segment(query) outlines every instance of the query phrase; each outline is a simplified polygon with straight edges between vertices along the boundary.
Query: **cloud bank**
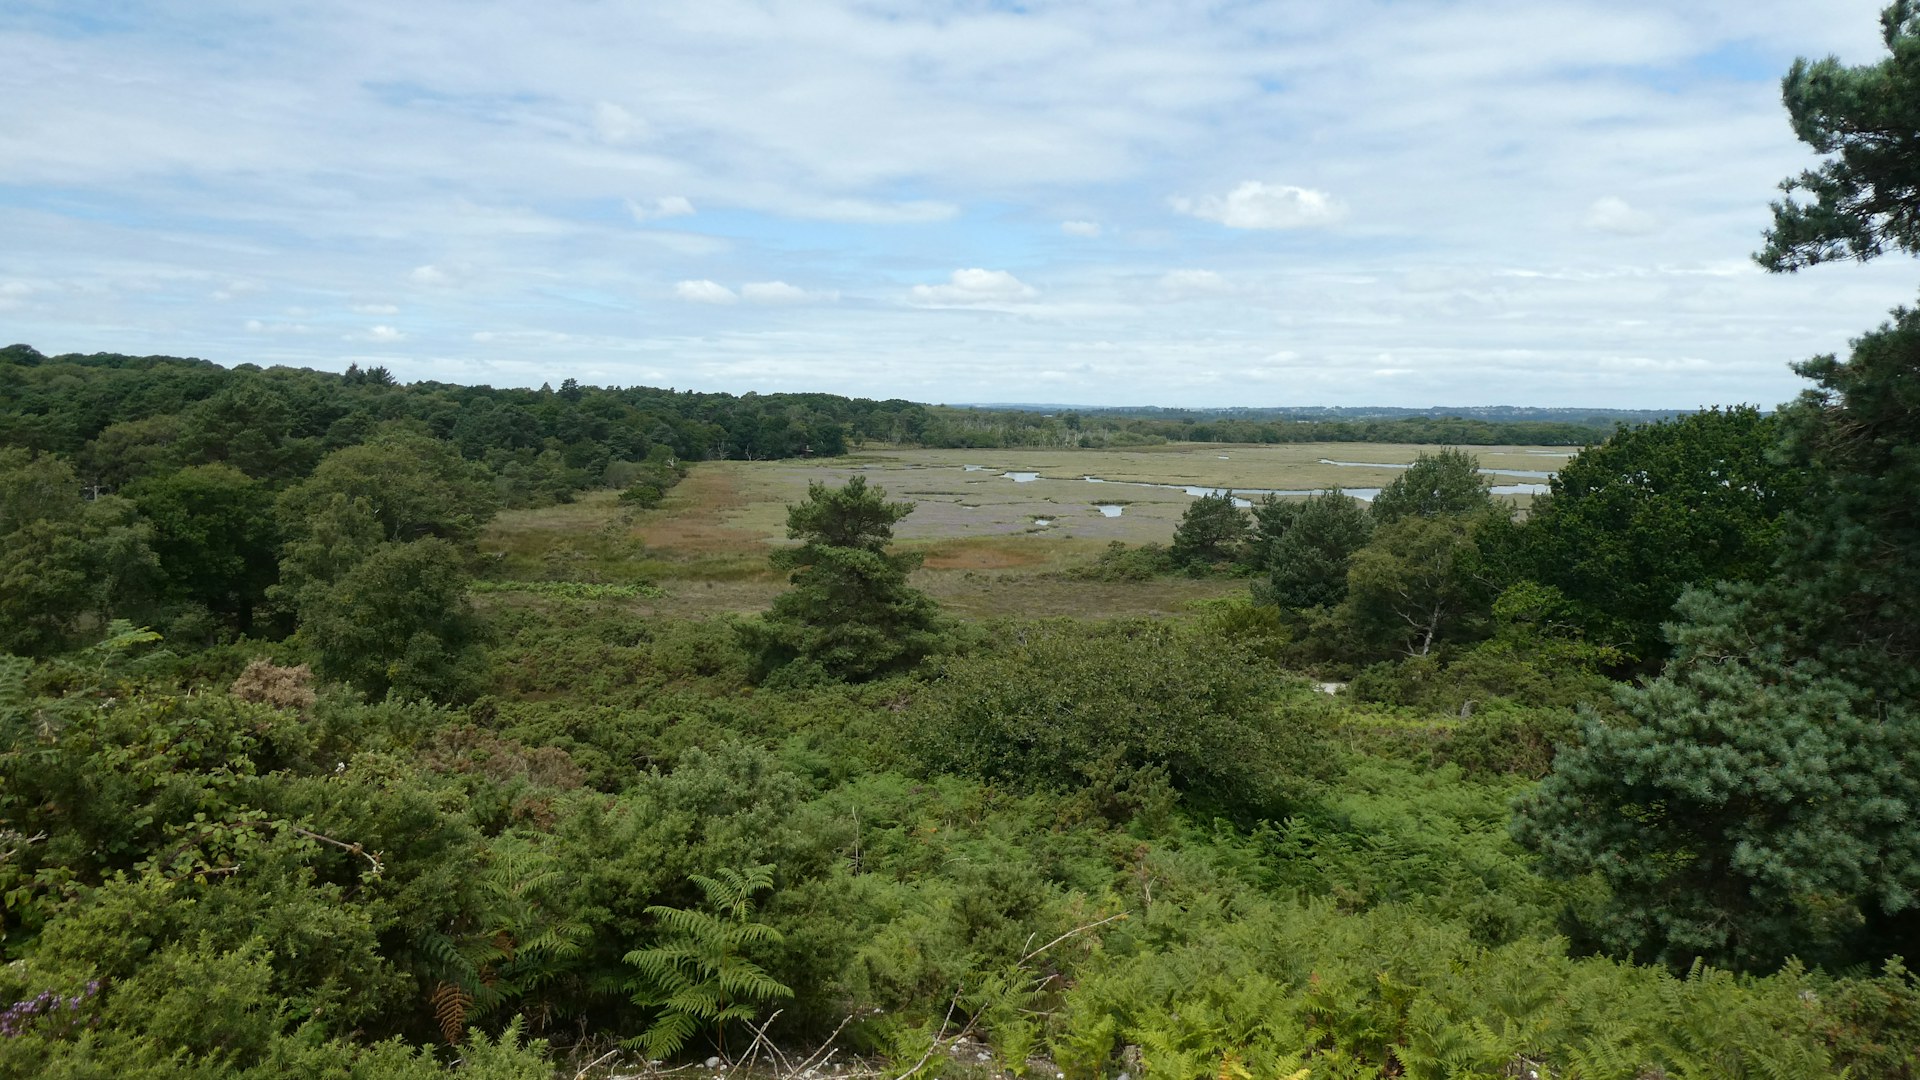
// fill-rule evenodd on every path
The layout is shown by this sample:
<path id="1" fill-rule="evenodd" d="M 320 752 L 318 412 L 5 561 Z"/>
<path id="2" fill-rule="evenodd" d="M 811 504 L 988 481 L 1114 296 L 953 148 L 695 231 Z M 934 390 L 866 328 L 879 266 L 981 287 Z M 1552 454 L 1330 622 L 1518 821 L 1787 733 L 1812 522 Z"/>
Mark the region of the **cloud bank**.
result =
<path id="1" fill-rule="evenodd" d="M 162 352 L 339 369 L 374 356 L 401 377 L 536 385 L 561 379 L 735 390 L 807 389 L 936 400 L 1002 400 L 1044 373 L 1048 398 L 1089 403 L 1517 403 L 1664 406 L 1783 401 L 1800 388 L 1789 362 L 1836 350 L 1914 294 L 1912 265 L 1892 260 L 1773 279 L 1750 267 L 1776 183 L 1816 160 L 1791 136 L 1777 82 L 1796 55 L 1875 61 L 1880 0 L 1465 3 L 1103 5 L 1080 0 L 1040 5 L 585 5 L 558 19 L 531 7 L 340 0 L 324 12 L 221 0 L 163 8 L 75 0 L 0 7 L 7 117 L 0 127 L 0 334 L 53 351 Z"/>

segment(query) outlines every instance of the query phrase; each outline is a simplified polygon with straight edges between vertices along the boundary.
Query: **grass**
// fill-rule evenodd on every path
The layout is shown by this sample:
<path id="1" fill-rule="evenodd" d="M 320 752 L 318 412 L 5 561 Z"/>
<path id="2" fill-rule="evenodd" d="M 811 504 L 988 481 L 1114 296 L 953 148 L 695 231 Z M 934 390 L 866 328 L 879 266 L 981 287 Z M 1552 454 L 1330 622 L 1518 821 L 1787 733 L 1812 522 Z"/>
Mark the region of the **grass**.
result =
<path id="1" fill-rule="evenodd" d="M 486 530 L 480 546 L 491 562 L 486 576 L 501 582 L 571 582 L 581 587 L 658 585 L 658 595 L 562 588 L 514 593 L 512 604 L 587 600 L 615 605 L 640 617 L 691 617 L 763 611 L 785 587 L 784 577 L 767 563 L 770 550 L 785 542 L 786 506 L 805 499 L 809 483 L 839 484 L 856 474 L 916 507 L 894 530 L 900 545 L 925 559 L 913 582 L 961 617 L 986 618 L 1013 614 L 1099 616 L 1178 614 L 1201 600 L 1244 592 L 1244 581 L 1172 579 L 1136 583 L 1060 580 L 1057 572 L 1092 561 L 1111 541 L 1167 543 L 1193 497 L 1176 488 L 1123 486 L 1122 482 L 1204 487 L 1300 489 L 1384 486 L 1401 472 L 1385 465 L 1409 462 L 1428 447 L 1392 444 L 1327 443 L 1274 446 L 1187 444 L 1113 450 L 871 450 L 831 459 L 698 463 L 656 510 L 630 511 L 610 492 L 589 492 L 570 505 L 502 513 Z M 1563 447 L 1468 447 L 1489 468 L 1551 470 L 1565 460 Z M 1041 479 L 1017 484 L 999 473 L 1037 471 Z M 1321 460 L 1382 463 L 1381 469 L 1328 465 Z M 1120 517 L 1104 517 L 1100 504 L 1124 506 Z M 496 591 L 485 602 L 509 602 Z M 1088 483 L 1085 475 L 1115 482 Z"/>
<path id="2" fill-rule="evenodd" d="M 643 583 L 617 584 L 556 580 L 522 581 L 482 579 L 472 583 L 471 591 L 477 593 L 526 593 L 560 599 L 586 600 L 619 599 L 659 596 L 661 591 L 655 586 Z"/>

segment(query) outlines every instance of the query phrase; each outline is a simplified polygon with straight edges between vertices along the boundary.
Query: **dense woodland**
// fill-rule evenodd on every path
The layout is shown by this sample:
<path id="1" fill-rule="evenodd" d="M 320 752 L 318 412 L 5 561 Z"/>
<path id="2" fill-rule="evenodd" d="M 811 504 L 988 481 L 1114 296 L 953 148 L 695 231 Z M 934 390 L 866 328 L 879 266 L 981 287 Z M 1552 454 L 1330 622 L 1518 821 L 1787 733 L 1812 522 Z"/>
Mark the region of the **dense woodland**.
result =
<path id="1" fill-rule="evenodd" d="M 958 621 L 912 586 L 917 554 L 890 535 L 908 507 L 857 479 L 795 503 L 774 562 L 791 587 L 757 618 L 637 619 L 618 600 L 646 582 L 584 582 L 558 561 L 536 580 L 478 558 L 476 540 L 502 506 L 540 506 L 611 485 L 628 515 L 673 513 L 675 481 L 704 458 L 831 454 L 861 439 L 945 444 L 965 418 L 905 402 L 578 388 L 502 391 L 174 360 L 3 354 L 0 399 L 0 1005 L 0 1073 L 44 1077 L 541 1077 L 721 1061 L 784 1077 L 831 1060 L 869 1074 L 1217 1080 L 1325 1077 L 1914 1077 L 1920 1070 L 1920 988 L 1902 963 L 1920 944 L 1920 514 L 1920 313 L 1900 310 L 1841 357 L 1807 360 L 1808 391 L 1775 412 L 1722 408 L 1612 432 L 1577 455 L 1523 518 L 1491 498 L 1469 455 L 1428 453 L 1369 505 L 1331 491 L 1300 501 L 1198 498 L 1166 547 L 1116 548 L 1072 573 L 1117 581 L 1168 574 L 1242 575 L 1247 593 L 1178 619 Z M 1920 95 L 1920 17 L 1901 5 L 1887 16 L 1888 61 L 1870 68 L 1799 64 L 1785 83 L 1796 129 L 1827 161 L 1790 183 L 1760 260 L 1776 271 L 1920 247 L 1920 202 L 1903 183 Z M 1172 437 L 1078 421 L 1087 440 Z"/>
<path id="2" fill-rule="evenodd" d="M 510 499 L 552 498 L 609 481 L 608 466 L 644 460 L 656 446 L 685 461 L 831 456 L 867 442 L 934 447 L 1094 447 L 1148 445 L 1180 440 L 1267 443 L 1328 441 L 1582 445 L 1612 429 L 1613 419 L 1495 420 L 1466 415 L 1308 419 L 1217 413 L 1159 415 L 1120 410 L 1059 413 L 946 407 L 815 394 L 701 394 L 651 388 L 585 388 L 570 380 L 535 391 L 422 382 L 400 386 L 384 368 L 334 373 L 243 364 L 229 370 L 205 360 L 108 354 L 45 356 L 28 345 L 0 349 L 0 444 L 65 455 L 89 484 L 107 492 L 157 469 L 223 461 L 267 481 L 304 476 L 326 452 L 362 442 L 383 425 L 401 423 L 457 447 L 465 458 L 486 464 Z"/>

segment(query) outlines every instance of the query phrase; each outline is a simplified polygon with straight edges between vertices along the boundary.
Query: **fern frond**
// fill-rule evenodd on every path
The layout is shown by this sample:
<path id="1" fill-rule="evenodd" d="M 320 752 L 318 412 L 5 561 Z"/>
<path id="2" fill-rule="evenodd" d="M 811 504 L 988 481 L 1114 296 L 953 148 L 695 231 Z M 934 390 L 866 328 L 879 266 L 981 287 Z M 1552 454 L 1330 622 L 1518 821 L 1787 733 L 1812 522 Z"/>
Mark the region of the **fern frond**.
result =
<path id="1" fill-rule="evenodd" d="M 677 1053 L 691 1037 L 697 1026 L 696 1018 L 686 1013 L 666 1012 L 648 1030 L 638 1037 L 624 1041 L 623 1046 L 639 1049 L 650 1058 L 665 1059 Z"/>
<path id="2" fill-rule="evenodd" d="M 647 909 L 647 913 L 655 917 L 666 930 L 702 941 L 718 939 L 725 935 L 727 924 L 715 916 L 695 910 L 654 906 Z"/>
<path id="3" fill-rule="evenodd" d="M 418 947 L 442 978 L 466 984 L 471 984 L 478 981 L 478 965 L 461 949 L 460 945 L 447 935 L 436 931 L 426 931 L 419 940 Z"/>
<path id="4" fill-rule="evenodd" d="M 726 944 L 731 948 L 752 944 L 778 944 L 784 942 L 784 936 L 773 927 L 757 923 L 744 923 L 726 929 Z"/>
<path id="5" fill-rule="evenodd" d="M 466 1020 L 473 1004 L 473 996 L 462 987 L 443 980 L 437 984 L 429 998 L 443 1039 L 451 1046 L 459 1044 L 466 1029 Z"/>
<path id="6" fill-rule="evenodd" d="M 791 989 L 775 980 L 757 966 L 743 961 L 736 962 L 718 973 L 718 984 L 726 993 L 741 997 L 756 998 L 789 998 L 794 995 Z"/>

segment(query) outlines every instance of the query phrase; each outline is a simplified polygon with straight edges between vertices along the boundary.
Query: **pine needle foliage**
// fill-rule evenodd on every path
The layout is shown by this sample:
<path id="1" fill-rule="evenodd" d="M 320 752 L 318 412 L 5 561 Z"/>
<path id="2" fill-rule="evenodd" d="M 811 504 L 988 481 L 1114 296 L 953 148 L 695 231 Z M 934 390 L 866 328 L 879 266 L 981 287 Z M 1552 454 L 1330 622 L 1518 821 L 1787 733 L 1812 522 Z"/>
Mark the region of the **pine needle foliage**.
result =
<path id="1" fill-rule="evenodd" d="M 906 583 L 922 556 L 889 550 L 893 526 L 913 510 L 913 502 L 886 502 L 884 489 L 867 487 L 865 476 L 855 476 L 839 489 L 816 482 L 810 485 L 808 500 L 789 506 L 787 536 L 802 543 L 773 553 L 772 566 L 788 572 L 792 588 L 778 597 L 761 621 L 741 626 L 742 642 L 754 657 L 756 679 L 792 685 L 835 679 L 855 682 L 909 669 L 940 646 L 942 625 L 935 602 Z"/>
<path id="2" fill-rule="evenodd" d="M 679 1052 L 702 1025 L 711 1025 L 718 1045 L 724 1052 L 724 1032 L 728 1022 L 753 1017 L 761 1003 L 794 996 L 792 989 L 774 979 L 746 955 L 752 947 L 779 944 L 783 935 L 768 925 L 752 921 L 755 894 L 773 887 L 773 865 L 758 865 L 741 870 L 721 868 L 714 877 L 695 875 L 692 880 L 703 889 L 709 911 L 655 905 L 646 909 L 663 930 L 663 943 L 627 953 L 623 960 L 638 972 L 632 983 L 634 1003 L 660 1010 L 650 1029 L 629 1043 L 654 1058 L 666 1058 Z"/>

